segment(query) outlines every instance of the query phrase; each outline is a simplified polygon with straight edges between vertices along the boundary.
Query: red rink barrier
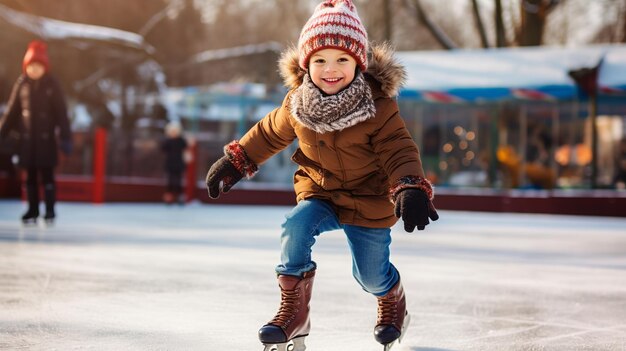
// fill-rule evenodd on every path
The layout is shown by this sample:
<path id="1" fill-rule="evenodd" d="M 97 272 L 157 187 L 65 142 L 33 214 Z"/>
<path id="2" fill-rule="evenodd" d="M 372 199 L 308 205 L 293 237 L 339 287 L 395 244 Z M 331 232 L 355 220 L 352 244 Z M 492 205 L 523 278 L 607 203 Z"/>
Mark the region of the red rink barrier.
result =
<path id="1" fill-rule="evenodd" d="M 103 203 L 105 200 L 105 180 L 106 166 L 107 144 L 107 131 L 103 128 L 97 128 L 95 132 L 94 141 L 93 169 L 92 200 L 93 203 Z"/>

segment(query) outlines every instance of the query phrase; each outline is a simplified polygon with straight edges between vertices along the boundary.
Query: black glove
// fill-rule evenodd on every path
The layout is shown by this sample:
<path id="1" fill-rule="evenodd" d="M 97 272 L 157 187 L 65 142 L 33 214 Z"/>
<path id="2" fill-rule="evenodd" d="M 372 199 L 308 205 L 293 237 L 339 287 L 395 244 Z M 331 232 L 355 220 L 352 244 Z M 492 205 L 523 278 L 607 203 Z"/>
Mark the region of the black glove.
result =
<path id="1" fill-rule="evenodd" d="M 209 196 L 214 199 L 219 197 L 220 191 L 220 184 L 222 193 L 227 193 L 237 182 L 243 178 L 243 176 L 229 160 L 227 156 L 224 156 L 214 163 L 209 170 L 206 177 L 206 183 Z"/>
<path id="2" fill-rule="evenodd" d="M 426 225 L 430 224 L 429 219 L 436 221 L 439 217 L 437 212 L 434 206 L 424 191 L 412 188 L 408 188 L 400 191 L 397 195 L 395 206 L 395 213 L 396 217 L 401 218 L 404 222 L 404 229 L 408 232 L 413 232 L 416 226 L 418 230 L 424 230 Z"/>

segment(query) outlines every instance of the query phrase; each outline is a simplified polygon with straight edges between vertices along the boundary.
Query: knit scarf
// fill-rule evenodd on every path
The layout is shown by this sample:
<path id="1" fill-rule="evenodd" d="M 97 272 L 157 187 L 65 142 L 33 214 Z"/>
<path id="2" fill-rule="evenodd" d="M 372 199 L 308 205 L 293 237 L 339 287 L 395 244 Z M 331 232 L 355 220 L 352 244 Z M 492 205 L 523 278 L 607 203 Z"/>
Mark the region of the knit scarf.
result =
<path id="1" fill-rule="evenodd" d="M 333 95 L 326 95 L 312 82 L 308 74 L 303 75 L 303 83 L 292 93 L 290 110 L 293 116 L 306 127 L 318 133 L 322 134 L 326 132 L 339 131 L 371 118 L 375 116 L 375 108 L 371 89 L 360 72 L 348 87 Z"/>

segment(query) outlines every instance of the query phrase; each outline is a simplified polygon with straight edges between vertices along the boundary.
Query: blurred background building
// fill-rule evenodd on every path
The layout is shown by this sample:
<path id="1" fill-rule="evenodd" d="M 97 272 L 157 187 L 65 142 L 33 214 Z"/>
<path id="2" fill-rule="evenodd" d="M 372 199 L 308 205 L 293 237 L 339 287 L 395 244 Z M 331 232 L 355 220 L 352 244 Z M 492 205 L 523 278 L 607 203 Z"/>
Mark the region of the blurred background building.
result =
<path id="1" fill-rule="evenodd" d="M 599 207 L 614 208 L 603 214 L 624 215 L 626 168 L 626 0 L 405 0 L 355 0 L 372 42 L 391 41 L 408 73 L 408 80 L 399 97 L 400 110 L 421 151 L 425 170 L 437 187 L 442 208 L 602 214 Z M 159 144 L 167 121 L 180 121 L 187 135 L 197 141 L 190 196 L 208 202 L 204 192 L 204 176 L 209 165 L 222 155 L 222 145 L 238 137 L 281 102 L 286 92 L 275 66 L 281 51 L 297 41 L 300 30 L 318 1 L 268 0 L 195 0 L 83 1 L 0 0 L 0 113 L 8 99 L 13 82 L 21 72 L 21 61 L 28 41 L 39 37 L 48 43 L 52 70 L 62 83 L 70 105 L 75 151 L 59 168 L 59 199 L 90 201 L 98 152 L 104 153 L 105 201 L 159 201 L 164 178 Z M 238 186 L 240 192 L 250 192 L 222 201 L 272 203 L 292 202 L 293 146 L 268 161 L 255 178 Z M 20 178 L 8 153 L 0 154 L 0 197 L 19 197 Z M 96 130 L 106 131 L 105 148 L 95 147 Z M 592 209 L 581 209 L 576 201 L 595 201 Z"/>

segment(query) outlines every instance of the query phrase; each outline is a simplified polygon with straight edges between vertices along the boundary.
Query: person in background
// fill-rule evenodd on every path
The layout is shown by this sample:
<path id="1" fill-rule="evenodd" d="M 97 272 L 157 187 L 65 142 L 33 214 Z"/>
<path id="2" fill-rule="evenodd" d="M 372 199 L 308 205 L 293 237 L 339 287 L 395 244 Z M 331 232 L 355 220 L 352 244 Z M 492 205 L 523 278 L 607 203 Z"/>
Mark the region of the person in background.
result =
<path id="1" fill-rule="evenodd" d="M 317 265 L 312 259 L 312 248 L 319 234 L 335 230 L 343 230 L 348 240 L 353 262 L 353 275 L 363 290 L 376 297 L 378 304 L 378 315 L 373 337 L 387 349 L 402 337 L 409 322 L 404 288 L 398 270 L 390 261 L 391 228 L 401 217 L 406 231 L 422 230 L 439 216 L 432 203 L 433 187 L 424 174 L 419 152 L 400 115 L 395 97 L 406 75 L 404 68 L 393 58 L 393 50 L 387 45 L 373 47 L 369 59 L 367 32 L 360 20 L 353 2 L 349 0 L 328 0 L 319 4 L 301 32 L 298 47 L 283 53 L 280 64 L 285 84 L 291 88 L 280 107 L 269 113 L 240 139 L 225 145 L 225 155 L 210 167 L 206 180 L 209 196 L 213 198 L 229 191 L 242 177 L 252 177 L 264 162 L 297 139 L 299 147 L 291 158 L 300 166 L 294 176 L 294 186 L 298 203 L 287 216 L 282 226 L 281 263 L 275 267 L 281 294 L 280 306 L 274 318 L 260 328 L 258 335 L 266 350 L 305 350 L 304 339 L 310 332 L 309 304 Z"/>
<path id="2" fill-rule="evenodd" d="M 39 184 L 42 183 L 45 203 L 45 213 L 44 218 L 47 223 L 53 222 L 55 218 L 56 188 L 54 170 L 58 162 L 58 147 L 66 156 L 71 153 L 73 143 L 64 95 L 57 80 L 52 76 L 47 52 L 47 46 L 43 41 L 35 40 L 29 44 L 22 63 L 23 73 L 15 83 L 4 115 L 0 123 L 0 138 L 3 139 L 12 134 L 18 136 L 19 140 L 18 154 L 19 160 L 18 165 L 26 171 L 26 195 L 28 203 L 28 208 L 21 220 L 26 224 L 35 224 L 39 215 Z"/>
<path id="3" fill-rule="evenodd" d="M 176 122 L 171 122 L 166 125 L 165 130 L 166 137 L 161 144 L 161 148 L 165 155 L 165 162 L 164 167 L 166 172 L 167 178 L 166 192 L 164 194 L 163 199 L 165 203 L 170 204 L 177 202 L 180 204 L 184 204 L 182 183 L 183 175 L 186 167 L 185 156 L 185 151 L 188 147 L 188 143 L 182 135 L 182 128 L 180 124 Z"/>

